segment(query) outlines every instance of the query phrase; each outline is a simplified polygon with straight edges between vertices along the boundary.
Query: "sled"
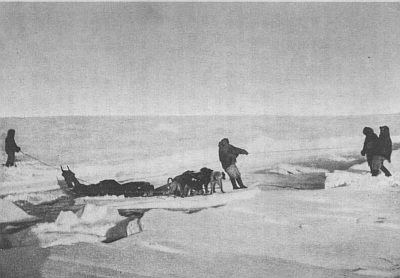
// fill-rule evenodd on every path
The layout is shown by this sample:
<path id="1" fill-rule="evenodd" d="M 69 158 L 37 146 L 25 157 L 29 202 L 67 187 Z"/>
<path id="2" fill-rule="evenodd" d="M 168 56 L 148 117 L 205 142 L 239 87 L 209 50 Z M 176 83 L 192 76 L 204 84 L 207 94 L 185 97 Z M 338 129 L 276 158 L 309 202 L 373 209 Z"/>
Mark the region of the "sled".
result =
<path id="1" fill-rule="evenodd" d="M 91 197 L 111 195 L 118 196 L 130 197 L 134 197 L 153 196 L 154 190 L 154 186 L 148 182 L 142 181 L 123 183 L 121 184 L 114 180 L 103 180 L 96 184 L 91 184 L 87 185 L 79 182 L 74 173 L 67 167 L 68 170 L 64 170 L 61 166 L 62 174 L 67 185 L 62 189 L 66 193 L 75 197 Z"/>

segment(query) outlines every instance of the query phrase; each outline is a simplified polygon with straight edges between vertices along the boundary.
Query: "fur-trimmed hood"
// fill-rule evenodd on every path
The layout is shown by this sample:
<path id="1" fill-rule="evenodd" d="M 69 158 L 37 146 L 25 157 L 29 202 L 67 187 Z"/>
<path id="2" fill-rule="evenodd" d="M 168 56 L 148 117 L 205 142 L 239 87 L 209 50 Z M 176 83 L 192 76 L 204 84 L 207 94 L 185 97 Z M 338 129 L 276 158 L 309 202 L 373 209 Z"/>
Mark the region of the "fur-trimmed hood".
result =
<path id="1" fill-rule="evenodd" d="M 229 145 L 229 139 L 228 138 L 224 138 L 219 142 L 218 147 L 221 147 Z"/>
<path id="2" fill-rule="evenodd" d="M 390 131 L 388 126 L 381 126 L 379 127 L 380 129 L 380 133 L 379 137 L 381 137 L 385 138 L 390 137 Z"/>
<path id="3" fill-rule="evenodd" d="M 13 129 L 9 129 L 7 133 L 7 138 L 11 138 L 10 139 L 15 137 L 15 130 Z"/>
<path id="4" fill-rule="evenodd" d="M 379 155 L 385 157 L 390 163 L 391 159 L 392 147 L 392 142 L 390 136 L 390 132 L 389 127 L 385 126 L 381 126 L 380 129 L 380 133 L 379 137 L 377 141 L 374 145 L 373 152 L 374 155 Z"/>
<path id="5" fill-rule="evenodd" d="M 374 132 L 374 130 L 372 128 L 368 127 L 364 127 L 363 132 L 363 134 L 367 136 L 373 134 Z"/>

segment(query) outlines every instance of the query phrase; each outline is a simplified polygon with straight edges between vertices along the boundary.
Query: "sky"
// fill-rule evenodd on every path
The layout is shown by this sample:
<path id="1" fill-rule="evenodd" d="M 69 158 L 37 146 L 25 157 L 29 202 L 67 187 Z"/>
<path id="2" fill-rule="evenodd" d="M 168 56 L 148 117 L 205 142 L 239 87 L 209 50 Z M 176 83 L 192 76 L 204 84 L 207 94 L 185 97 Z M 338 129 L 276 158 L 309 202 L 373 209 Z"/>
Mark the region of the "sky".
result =
<path id="1" fill-rule="evenodd" d="M 387 114 L 400 112 L 400 3 L 267 3 L 232 2 L 228 3 L 196 2 L 145 2 L 33 3 L 0 3 L 0 117 L 20 117 L 66 115 L 283 115 L 334 115 Z"/>

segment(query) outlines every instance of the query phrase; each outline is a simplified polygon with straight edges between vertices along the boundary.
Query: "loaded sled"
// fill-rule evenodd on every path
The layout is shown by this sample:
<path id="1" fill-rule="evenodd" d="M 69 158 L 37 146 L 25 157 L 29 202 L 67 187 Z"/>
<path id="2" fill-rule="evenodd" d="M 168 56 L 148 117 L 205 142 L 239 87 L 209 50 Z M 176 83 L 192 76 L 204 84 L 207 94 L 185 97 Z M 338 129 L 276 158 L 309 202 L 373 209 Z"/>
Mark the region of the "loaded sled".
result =
<path id="1" fill-rule="evenodd" d="M 82 197 L 87 196 L 91 197 L 98 196 L 104 196 L 109 195 L 130 197 L 153 196 L 154 190 L 154 186 L 149 183 L 144 181 L 130 182 L 121 184 L 114 180 L 103 180 L 96 184 L 90 184 L 88 185 L 80 183 L 73 172 L 72 172 L 67 165 L 68 170 L 64 170 L 61 165 L 62 175 L 66 183 L 66 188 L 63 190 L 68 194 L 72 195 L 75 197 Z"/>

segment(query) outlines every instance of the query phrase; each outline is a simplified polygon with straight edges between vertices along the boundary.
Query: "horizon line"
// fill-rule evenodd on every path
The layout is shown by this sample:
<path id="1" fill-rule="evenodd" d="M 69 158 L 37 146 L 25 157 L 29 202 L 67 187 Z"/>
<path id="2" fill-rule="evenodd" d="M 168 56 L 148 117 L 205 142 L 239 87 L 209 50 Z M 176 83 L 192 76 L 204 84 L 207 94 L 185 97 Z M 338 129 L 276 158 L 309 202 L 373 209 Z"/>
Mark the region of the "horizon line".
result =
<path id="1" fill-rule="evenodd" d="M 353 117 L 362 116 L 370 116 L 391 115 L 395 115 L 400 114 L 400 111 L 395 113 L 388 113 L 366 114 L 330 114 L 308 115 L 284 114 L 153 114 L 149 115 L 143 114 L 123 114 L 101 115 L 96 114 L 84 115 L 43 115 L 21 116 L 0 116 L 0 118 L 40 118 L 63 117 L 203 117 L 217 116 L 224 117 L 238 117 L 242 116 L 245 117 L 254 116 L 287 117 L 348 117 L 355 116 Z"/>

